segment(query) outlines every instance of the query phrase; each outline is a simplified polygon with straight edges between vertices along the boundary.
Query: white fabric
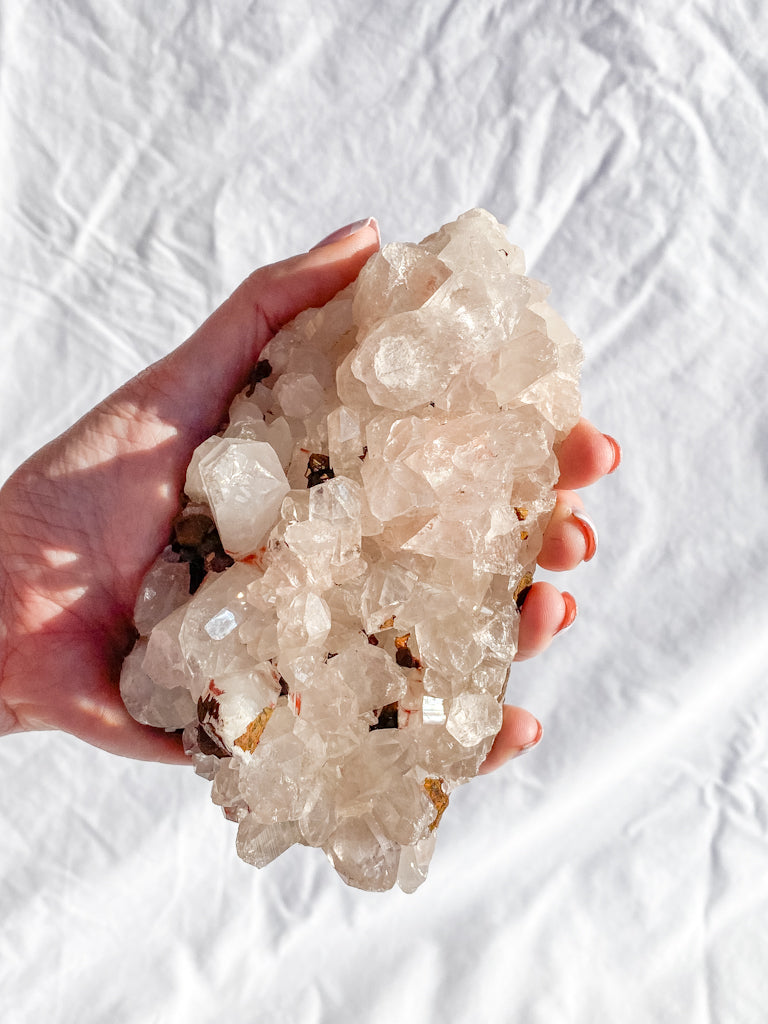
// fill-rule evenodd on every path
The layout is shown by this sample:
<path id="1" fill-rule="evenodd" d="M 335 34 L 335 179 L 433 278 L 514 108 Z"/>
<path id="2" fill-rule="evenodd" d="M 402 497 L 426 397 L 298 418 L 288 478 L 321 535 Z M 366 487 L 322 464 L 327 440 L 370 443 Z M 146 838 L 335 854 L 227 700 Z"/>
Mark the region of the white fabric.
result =
<path id="1" fill-rule="evenodd" d="M 254 267 L 301 250 L 345 222 L 376 214 L 386 240 L 417 239 L 472 205 L 485 206 L 503 221 L 588 351 L 583 383 L 586 414 L 624 444 L 623 468 L 585 495 L 602 534 L 599 555 L 563 582 L 579 600 L 578 624 L 537 661 L 514 667 L 507 699 L 528 706 L 545 724 L 541 747 L 452 797 L 428 881 L 415 895 L 371 895 L 344 888 L 320 853 L 296 848 L 260 873 L 236 860 L 233 831 L 193 772 L 115 758 L 62 735 L 33 734 L 0 739 L 0 986 L 3 1021 L 138 1023 L 226 1020 L 313 1024 L 520 1021 L 530 1024 L 763 1023 L 768 1017 L 768 617 L 765 598 L 768 555 L 768 308 L 767 11 L 761 0 L 595 0 L 291 2 L 5 0 L 0 28 L 0 477 L 124 380 L 180 341 Z"/>

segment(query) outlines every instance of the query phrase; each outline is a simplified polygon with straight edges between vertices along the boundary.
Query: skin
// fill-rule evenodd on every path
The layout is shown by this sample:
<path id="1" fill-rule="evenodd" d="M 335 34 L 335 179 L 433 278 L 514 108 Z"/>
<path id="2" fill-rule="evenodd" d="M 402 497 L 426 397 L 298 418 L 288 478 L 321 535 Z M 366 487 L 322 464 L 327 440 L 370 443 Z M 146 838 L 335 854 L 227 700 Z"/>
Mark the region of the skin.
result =
<path id="1" fill-rule="evenodd" d="M 132 611 L 142 576 L 166 542 L 193 449 L 215 431 L 233 396 L 241 389 L 257 356 L 272 335 L 304 308 L 322 305 L 353 279 L 380 243 L 375 223 L 308 252 L 254 272 L 186 342 L 113 393 L 58 438 L 24 462 L 0 490 L 0 734 L 58 728 L 115 754 L 168 763 L 187 763 L 179 736 L 137 724 L 128 714 L 119 697 L 120 665 L 133 644 Z M 593 426 L 583 419 L 560 447 L 561 478 L 557 504 L 538 562 L 547 569 L 572 570 L 587 554 L 586 533 L 569 512 L 583 506 L 576 492 L 615 468 L 617 448 Z M 522 610 L 518 659 L 533 657 L 547 647 L 568 615 L 570 604 L 552 584 L 537 581 L 528 594 Z M 542 731 L 536 719 L 524 709 L 506 706 L 502 729 L 483 769 L 489 771 L 537 742 Z"/>

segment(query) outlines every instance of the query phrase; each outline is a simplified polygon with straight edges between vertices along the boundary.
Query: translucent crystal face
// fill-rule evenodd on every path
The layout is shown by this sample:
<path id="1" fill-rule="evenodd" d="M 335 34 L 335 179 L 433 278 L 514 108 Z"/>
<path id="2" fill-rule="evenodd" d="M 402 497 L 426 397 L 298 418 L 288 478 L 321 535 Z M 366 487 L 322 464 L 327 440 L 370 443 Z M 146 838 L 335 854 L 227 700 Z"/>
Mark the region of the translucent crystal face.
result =
<path id="1" fill-rule="evenodd" d="M 230 411 L 229 426 L 196 450 L 187 473 L 186 506 L 174 523 L 174 537 L 142 584 L 134 616 L 142 638 L 126 660 L 120 685 L 130 713 L 145 723 L 184 731 L 186 745 L 198 772 L 213 781 L 213 799 L 238 826 L 237 851 L 248 862 L 262 867 L 294 843 L 321 847 L 346 883 L 373 891 L 398 885 L 409 893 L 424 881 L 450 791 L 476 774 L 502 723 L 501 701 L 516 648 L 519 614 L 513 598 L 533 570 L 554 497 L 558 469 L 552 447 L 579 419 L 580 343 L 545 301 L 546 288 L 525 276 L 522 255 L 490 214 L 474 209 L 418 244 L 390 244 L 368 261 L 357 281 L 322 309 L 306 311 L 272 339 Z"/>

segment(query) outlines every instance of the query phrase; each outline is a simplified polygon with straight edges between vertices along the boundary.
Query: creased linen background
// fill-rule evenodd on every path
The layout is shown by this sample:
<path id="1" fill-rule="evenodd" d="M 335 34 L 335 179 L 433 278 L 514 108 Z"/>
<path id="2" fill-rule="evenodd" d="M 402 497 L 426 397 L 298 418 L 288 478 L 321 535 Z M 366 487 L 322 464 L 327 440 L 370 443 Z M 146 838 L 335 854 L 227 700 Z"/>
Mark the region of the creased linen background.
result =
<path id="1" fill-rule="evenodd" d="M 293 850 L 260 873 L 237 861 L 232 827 L 209 802 L 209 786 L 189 771 L 114 758 L 63 735 L 37 734 L 0 739 L 0 1017 L 9 1024 L 111 1021 L 128 1024 L 229 1020 L 310 1024 L 523 1021 L 527 1024 L 754 1023 L 768 1021 L 768 728 L 766 574 L 768 559 L 768 113 L 768 12 L 759 0 L 633 3 L 629 0 L 240 2 L 5 0 L 0 18 L 0 478 L 131 375 L 181 341 L 254 267 L 307 248 L 342 223 L 375 214 L 386 240 L 417 239 L 473 205 L 491 209 L 526 252 L 531 273 L 552 285 L 552 302 L 585 343 L 584 412 L 624 445 L 623 469 L 584 494 L 602 535 L 599 555 L 566 580 L 581 606 L 576 626 L 538 660 L 514 668 L 507 698 L 530 708 L 545 725 L 540 748 L 453 796 L 428 881 L 415 895 L 369 895 L 344 888 L 318 851 Z"/>

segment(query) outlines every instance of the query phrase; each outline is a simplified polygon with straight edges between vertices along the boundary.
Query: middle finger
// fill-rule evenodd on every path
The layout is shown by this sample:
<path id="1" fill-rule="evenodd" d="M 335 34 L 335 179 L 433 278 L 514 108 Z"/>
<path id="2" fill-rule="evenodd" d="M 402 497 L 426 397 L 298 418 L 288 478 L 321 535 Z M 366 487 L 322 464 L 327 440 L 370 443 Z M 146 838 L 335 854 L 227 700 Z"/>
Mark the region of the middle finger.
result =
<path id="1" fill-rule="evenodd" d="M 538 558 L 538 563 L 543 569 L 561 571 L 573 569 L 582 561 L 588 561 L 596 554 L 598 541 L 595 525 L 584 510 L 583 503 L 575 491 L 562 490 L 557 492 L 557 502 L 551 518 L 544 533 L 543 543 Z"/>

